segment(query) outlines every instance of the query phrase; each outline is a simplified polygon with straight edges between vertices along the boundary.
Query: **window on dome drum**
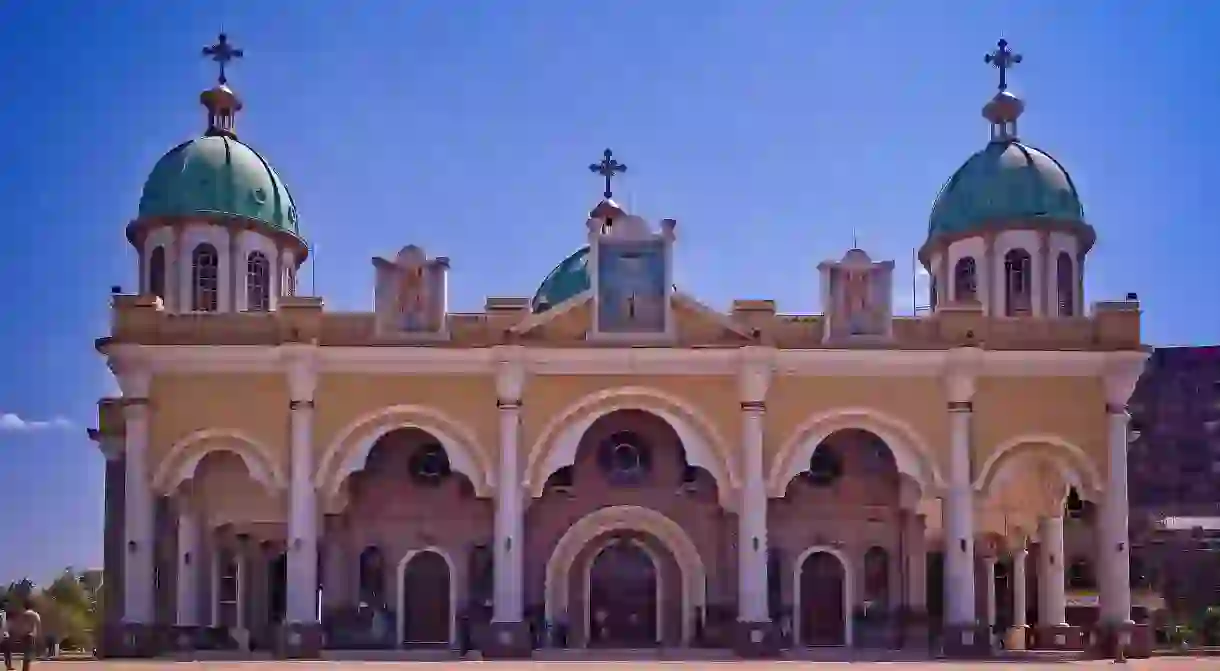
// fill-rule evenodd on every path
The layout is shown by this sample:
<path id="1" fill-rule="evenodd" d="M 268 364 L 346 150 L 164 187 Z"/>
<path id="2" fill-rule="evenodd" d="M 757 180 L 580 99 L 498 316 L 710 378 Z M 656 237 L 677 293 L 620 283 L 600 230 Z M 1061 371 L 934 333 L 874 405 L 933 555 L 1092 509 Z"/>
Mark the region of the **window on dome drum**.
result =
<path id="1" fill-rule="evenodd" d="M 160 298 L 165 299 L 165 248 L 162 246 L 157 246 L 151 253 L 149 260 L 148 292 Z"/>
<path id="2" fill-rule="evenodd" d="M 218 284 L 218 254 L 215 247 L 207 243 L 196 246 L 192 254 L 192 307 L 193 311 L 213 312 L 218 310 L 218 299 L 219 295 Z"/>
<path id="3" fill-rule="evenodd" d="M 263 253 L 256 251 L 249 254 L 247 260 L 247 284 L 246 288 L 247 298 L 247 311 L 269 311 L 270 285 L 270 268 L 268 259 Z"/>
<path id="4" fill-rule="evenodd" d="M 1023 249 L 1017 248 L 1007 252 L 1004 257 L 1006 304 L 1005 316 L 1025 316 L 1030 314 L 1032 309 L 1032 259 L 1030 253 Z"/>
<path id="5" fill-rule="evenodd" d="M 1057 259 L 1056 278 L 1059 315 L 1064 317 L 1073 316 L 1074 310 L 1074 290 L 1075 280 L 1072 260 L 1068 252 L 1059 252 Z"/>
<path id="6" fill-rule="evenodd" d="M 973 257 L 963 257 L 956 262 L 954 272 L 954 301 L 975 301 L 977 284 L 976 271 L 976 263 Z"/>

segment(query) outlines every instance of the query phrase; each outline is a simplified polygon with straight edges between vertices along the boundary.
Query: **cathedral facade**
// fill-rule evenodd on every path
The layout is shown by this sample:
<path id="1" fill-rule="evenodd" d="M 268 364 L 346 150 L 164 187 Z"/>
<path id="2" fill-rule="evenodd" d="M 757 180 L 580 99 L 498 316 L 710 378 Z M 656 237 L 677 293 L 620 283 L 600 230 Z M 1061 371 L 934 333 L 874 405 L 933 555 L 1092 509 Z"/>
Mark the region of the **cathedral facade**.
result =
<path id="1" fill-rule="evenodd" d="M 1012 646 L 1081 647 L 1085 633 L 1067 623 L 1063 555 L 1064 502 L 1070 492 L 1098 506 L 1099 642 L 1130 629 L 1126 402 L 1146 362 L 1137 300 L 1084 302 L 1084 263 L 1095 237 L 1067 171 L 1049 155 L 1020 141 L 1015 131 L 1024 104 L 1003 84 L 984 110 L 992 136 L 950 179 L 936 200 L 920 259 L 933 281 L 931 312 L 897 317 L 891 306 L 893 265 L 856 248 L 818 266 L 822 313 L 790 315 L 768 300 L 737 300 L 721 311 L 673 284 L 673 247 L 682 243 L 677 220 L 648 221 L 613 202 L 612 177 L 625 168 L 608 151 L 591 169 L 605 179 L 605 197 L 590 210 L 579 249 L 556 266 L 531 295 L 489 299 L 477 314 L 449 311 L 450 259 L 411 244 L 372 261 L 373 311 L 337 312 L 298 291 L 298 274 L 309 252 L 290 192 L 268 162 L 235 134 L 241 101 L 222 76 L 203 96 L 208 132 L 171 150 L 154 167 L 126 236 L 139 258 L 138 291 L 113 295 L 111 331 L 96 344 L 120 383 L 122 397 L 101 399 L 95 439 L 106 456 L 107 654 L 127 656 L 199 648 L 272 648 L 290 656 L 314 656 L 324 648 L 480 647 L 486 656 L 519 656 L 539 647 L 724 647 L 752 656 L 813 645 L 884 647 L 937 644 L 952 652 L 984 654 L 1004 635 Z M 223 64 L 238 53 L 223 39 L 207 53 Z M 1015 61 L 1003 42 L 990 59 L 1004 71 Z"/>

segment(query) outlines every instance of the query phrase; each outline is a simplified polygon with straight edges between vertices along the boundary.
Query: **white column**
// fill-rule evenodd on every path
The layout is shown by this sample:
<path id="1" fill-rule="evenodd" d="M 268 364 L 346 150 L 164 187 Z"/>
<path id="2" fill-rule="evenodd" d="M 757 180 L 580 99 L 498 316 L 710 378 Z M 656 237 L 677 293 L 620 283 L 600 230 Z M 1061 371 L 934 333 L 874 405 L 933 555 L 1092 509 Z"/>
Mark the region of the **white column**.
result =
<path id="1" fill-rule="evenodd" d="M 997 558 L 993 556 L 987 556 L 983 558 L 984 578 L 984 597 L 986 620 L 988 626 L 994 628 L 996 624 L 997 616 L 996 571 Z"/>
<path id="2" fill-rule="evenodd" d="M 246 554 L 246 544 L 240 542 L 234 556 L 236 565 L 235 628 L 239 630 L 246 630 L 246 619 L 247 603 L 250 593 L 250 568 Z"/>
<path id="3" fill-rule="evenodd" d="M 1040 519 L 1039 525 L 1040 548 L 1039 559 L 1039 585 L 1040 589 L 1039 612 L 1040 625 L 1046 627 L 1066 625 L 1066 599 L 1063 558 L 1064 546 L 1064 522 L 1061 516 Z"/>
<path id="4" fill-rule="evenodd" d="M 178 564 L 176 580 L 177 600 L 176 624 L 180 626 L 195 626 L 199 624 L 200 609 L 199 602 L 200 572 L 199 567 L 207 564 L 202 555 L 199 516 L 190 506 L 188 502 L 180 501 L 177 532 L 178 544 Z"/>
<path id="5" fill-rule="evenodd" d="M 500 428 L 499 473 L 496 502 L 494 564 L 494 597 L 492 618 L 494 622 L 521 622 L 523 617 L 523 502 L 518 459 L 518 439 L 520 419 L 520 405 L 518 401 L 505 399 L 498 402 Z"/>
<path id="6" fill-rule="evenodd" d="M 209 558 L 210 572 L 210 594 L 211 598 L 210 607 L 210 626 L 215 627 L 221 626 L 220 604 L 221 568 L 221 549 L 213 534 L 213 541 L 210 546 Z"/>
<path id="7" fill-rule="evenodd" d="M 1100 614 L 1102 622 L 1112 625 L 1131 620 L 1131 605 L 1129 540 L 1128 469 L 1127 453 L 1129 432 L 1128 415 L 1124 406 L 1116 404 L 1107 404 L 1108 477 L 1101 512 L 1099 559 L 1100 579 Z"/>
<path id="8" fill-rule="evenodd" d="M 127 398 L 125 388 L 125 497 L 124 520 L 125 542 L 124 573 L 124 622 L 136 624 L 150 624 L 154 622 L 154 507 L 148 472 L 148 402 L 145 396 Z"/>
<path id="9" fill-rule="evenodd" d="M 950 442 L 950 472 L 944 511 L 945 527 L 945 553 L 946 623 L 952 625 L 970 625 L 976 623 L 975 597 L 973 518 L 973 496 L 971 480 L 970 441 L 972 414 L 972 404 L 968 401 L 949 402 Z"/>
<path id="10" fill-rule="evenodd" d="M 1014 628 L 1024 628 L 1027 624 L 1027 566 L 1028 550 L 1023 546 L 1013 553 L 1013 568 L 1012 572 L 1013 584 L 1012 620 Z"/>
<path id="11" fill-rule="evenodd" d="M 493 551 L 493 622 L 508 623 L 522 622 L 524 614 L 524 573 L 523 548 L 524 506 L 519 459 L 519 443 L 521 395 L 524 384 L 525 369 L 515 354 L 517 350 L 505 350 L 500 353 L 500 361 L 496 377 L 499 424 L 499 467 L 496 497 L 495 540 Z"/>
<path id="12" fill-rule="evenodd" d="M 289 363 L 291 461 L 290 470 L 290 507 L 288 524 L 286 622 L 297 624 L 317 624 L 318 548 L 318 519 L 316 493 L 313 483 L 314 466 L 313 429 L 314 394 L 316 383 L 316 375 L 311 361 L 302 356 Z"/>
<path id="13" fill-rule="evenodd" d="M 739 620 L 746 622 L 769 622 L 767 583 L 767 499 L 762 474 L 762 445 L 765 410 L 761 402 L 754 403 L 742 402 L 742 451 L 743 479 L 741 503 L 738 513 L 739 583 Z"/>

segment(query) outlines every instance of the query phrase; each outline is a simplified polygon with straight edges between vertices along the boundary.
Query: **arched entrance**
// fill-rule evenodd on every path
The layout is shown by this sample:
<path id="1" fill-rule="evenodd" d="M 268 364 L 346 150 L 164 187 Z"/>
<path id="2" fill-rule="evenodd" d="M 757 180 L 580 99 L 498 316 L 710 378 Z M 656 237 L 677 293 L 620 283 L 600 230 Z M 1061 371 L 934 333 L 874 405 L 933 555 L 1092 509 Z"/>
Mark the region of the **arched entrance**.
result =
<path id="1" fill-rule="evenodd" d="M 449 560 L 438 551 L 429 549 L 409 552 L 400 566 L 399 615 L 399 641 L 404 646 L 448 645 L 451 641 L 453 628 L 453 586 Z"/>
<path id="2" fill-rule="evenodd" d="M 596 647 L 645 647 L 657 645 L 660 639 L 658 614 L 659 602 L 660 568 L 655 559 L 641 543 L 617 538 L 602 548 L 590 565 L 588 589 L 589 619 L 587 626 L 589 645 Z"/>
<path id="3" fill-rule="evenodd" d="M 797 586 L 796 628 L 799 644 L 807 646 L 830 646 L 850 644 L 848 578 L 845 565 L 838 555 L 827 549 L 811 549 L 798 565 Z"/>

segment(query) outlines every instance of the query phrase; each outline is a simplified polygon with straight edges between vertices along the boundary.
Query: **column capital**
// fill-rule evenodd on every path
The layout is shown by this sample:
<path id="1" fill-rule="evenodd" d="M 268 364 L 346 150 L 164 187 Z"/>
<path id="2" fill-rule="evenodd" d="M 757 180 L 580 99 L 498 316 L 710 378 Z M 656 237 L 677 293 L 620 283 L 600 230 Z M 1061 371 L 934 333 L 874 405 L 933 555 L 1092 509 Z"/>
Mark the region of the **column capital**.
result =
<path id="1" fill-rule="evenodd" d="M 118 383 L 125 399 L 146 399 L 149 394 L 152 376 L 150 367 L 142 362 L 134 361 L 128 358 L 119 358 L 113 355 L 108 358 L 107 365 Z"/>
<path id="2" fill-rule="evenodd" d="M 765 399 L 774 375 L 775 357 L 776 349 L 768 347 L 747 346 L 741 349 L 741 365 L 738 377 L 739 399 L 743 404 L 743 410 L 746 403 L 756 403 L 761 404 Z"/>
<path id="3" fill-rule="evenodd" d="M 1136 386 L 1144 370 L 1148 356 L 1147 352 L 1124 352 L 1110 355 L 1110 359 L 1107 363 L 1103 376 L 1107 408 L 1107 413 L 1113 407 L 1125 412 L 1125 407 Z"/>
<path id="4" fill-rule="evenodd" d="M 950 403 L 969 403 L 972 399 L 976 389 L 976 381 L 981 367 L 983 352 L 979 347 L 958 347 L 948 350 L 946 358 L 944 376 L 945 393 Z"/>
<path id="5" fill-rule="evenodd" d="M 95 429 L 89 429 L 88 432 L 91 439 L 95 441 L 107 461 L 115 461 L 119 459 L 124 455 L 126 446 L 125 436 L 117 434 L 102 433 Z"/>
<path id="6" fill-rule="evenodd" d="M 496 392 L 499 406 L 504 408 L 503 404 L 519 405 L 527 374 L 526 366 L 524 358 L 524 346 L 495 346 L 493 350 Z"/>
<path id="7" fill-rule="evenodd" d="M 288 381 L 290 402 L 308 401 L 312 402 L 316 391 L 317 375 L 316 346 L 301 344 L 281 345 Z"/>

